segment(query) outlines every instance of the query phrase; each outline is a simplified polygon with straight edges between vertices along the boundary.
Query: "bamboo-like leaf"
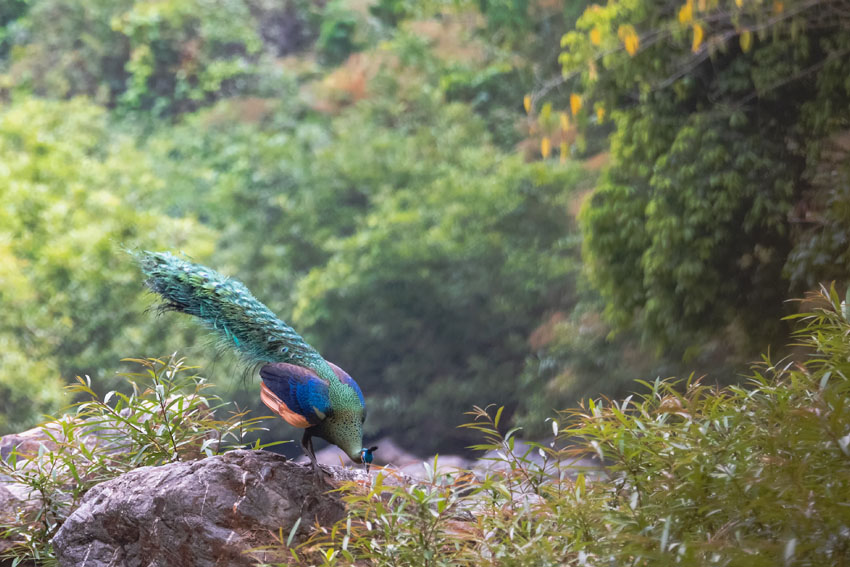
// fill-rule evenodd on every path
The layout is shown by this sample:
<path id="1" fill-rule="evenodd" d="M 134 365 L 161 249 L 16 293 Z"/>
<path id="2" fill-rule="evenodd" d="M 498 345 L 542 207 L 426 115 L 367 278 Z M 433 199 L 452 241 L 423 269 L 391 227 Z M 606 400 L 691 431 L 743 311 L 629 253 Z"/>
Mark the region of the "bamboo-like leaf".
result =
<path id="1" fill-rule="evenodd" d="M 495 417 L 494 416 L 493 423 L 494 427 L 498 427 L 500 419 L 501 416 L 504 409 L 504 406 L 500 406 L 497 411 Z"/>
<path id="2" fill-rule="evenodd" d="M 293 541 L 301 522 L 301 516 L 296 521 L 291 529 L 286 542 L 286 547 L 291 547 L 292 541 Z"/>

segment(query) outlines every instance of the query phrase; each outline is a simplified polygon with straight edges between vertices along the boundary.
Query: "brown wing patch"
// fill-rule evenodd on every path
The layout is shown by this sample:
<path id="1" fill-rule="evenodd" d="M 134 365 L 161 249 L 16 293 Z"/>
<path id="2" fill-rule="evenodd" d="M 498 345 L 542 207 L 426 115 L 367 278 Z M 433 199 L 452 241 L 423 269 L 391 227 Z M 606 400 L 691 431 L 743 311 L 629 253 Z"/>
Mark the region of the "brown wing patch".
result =
<path id="1" fill-rule="evenodd" d="M 307 428 L 311 425 L 307 419 L 299 414 L 293 411 L 264 384 L 261 384 L 261 399 L 266 406 L 273 412 L 278 415 L 291 425 L 298 428 Z"/>

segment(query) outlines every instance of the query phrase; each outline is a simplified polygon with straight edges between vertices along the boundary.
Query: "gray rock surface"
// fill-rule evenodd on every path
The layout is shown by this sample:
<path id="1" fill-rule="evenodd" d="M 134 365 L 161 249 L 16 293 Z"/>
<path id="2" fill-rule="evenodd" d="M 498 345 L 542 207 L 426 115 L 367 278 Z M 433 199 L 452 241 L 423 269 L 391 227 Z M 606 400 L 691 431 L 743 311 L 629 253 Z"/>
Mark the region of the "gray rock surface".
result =
<path id="1" fill-rule="evenodd" d="M 16 494 L 14 490 L 10 490 L 9 482 L 0 474 L 0 524 L 14 524 L 16 521 L 18 510 L 25 506 L 26 501 L 18 494 Z M 0 553 L 2 553 L 14 545 L 14 541 L 5 539 L 0 539 Z"/>
<path id="2" fill-rule="evenodd" d="M 50 435 L 59 439 L 63 439 L 61 424 L 54 422 L 19 433 L 3 435 L 0 439 L 0 459 L 9 462 L 13 452 L 17 453 L 16 457 L 21 463 L 28 458 L 33 458 L 38 455 L 39 450 L 42 445 L 48 450 L 55 450 L 57 445 Z"/>
<path id="3" fill-rule="evenodd" d="M 281 528 L 285 539 L 300 517 L 298 533 L 302 535 L 315 523 L 328 526 L 343 516 L 344 508 L 332 486 L 317 482 L 311 469 L 269 452 L 239 450 L 196 461 L 180 462 L 158 467 L 143 467 L 96 486 L 88 492 L 78 509 L 70 516 L 53 540 L 60 567 L 235 567 L 256 565 L 246 550 L 274 544 Z M 367 480 L 363 470 L 334 468 L 326 469 L 333 485 L 345 480 Z M 275 558 L 259 556 L 269 562 Z"/>
<path id="4" fill-rule="evenodd" d="M 54 439 L 63 439 L 61 423 L 52 423 L 42 427 L 38 427 L 19 433 L 6 435 L 0 438 L 0 459 L 11 468 L 12 462 L 16 471 L 36 468 L 39 450 L 52 451 L 58 446 Z M 0 525 L 22 525 L 36 520 L 36 515 L 39 508 L 38 494 L 33 492 L 30 486 L 15 481 L 5 474 L 0 474 Z M 10 536 L 2 535 L 0 539 L 0 554 L 19 542 Z M 65 472 L 58 466 L 53 472 L 60 478 Z"/>
<path id="5" fill-rule="evenodd" d="M 404 467 L 413 463 L 420 464 L 421 460 L 411 453 L 405 450 L 387 436 L 376 441 L 370 441 L 367 446 L 379 446 L 379 450 L 374 453 L 374 464 L 382 466 L 389 465 L 399 468 Z M 352 466 L 350 459 L 342 450 L 335 446 L 329 445 L 316 452 L 317 461 L 321 464 L 332 466 Z M 295 461 L 301 463 L 308 463 L 309 459 L 303 455 Z"/>

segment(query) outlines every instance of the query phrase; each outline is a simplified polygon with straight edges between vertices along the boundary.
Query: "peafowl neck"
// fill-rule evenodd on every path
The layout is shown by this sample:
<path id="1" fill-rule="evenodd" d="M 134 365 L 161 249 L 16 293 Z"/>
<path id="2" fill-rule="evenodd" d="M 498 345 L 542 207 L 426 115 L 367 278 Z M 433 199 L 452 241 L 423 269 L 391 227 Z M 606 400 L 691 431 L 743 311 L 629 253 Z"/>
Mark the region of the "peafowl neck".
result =
<path id="1" fill-rule="evenodd" d="M 321 378 L 327 381 L 331 389 L 343 385 L 339 378 L 325 359 L 318 355 L 317 357 L 304 364 L 304 366 L 314 371 Z"/>

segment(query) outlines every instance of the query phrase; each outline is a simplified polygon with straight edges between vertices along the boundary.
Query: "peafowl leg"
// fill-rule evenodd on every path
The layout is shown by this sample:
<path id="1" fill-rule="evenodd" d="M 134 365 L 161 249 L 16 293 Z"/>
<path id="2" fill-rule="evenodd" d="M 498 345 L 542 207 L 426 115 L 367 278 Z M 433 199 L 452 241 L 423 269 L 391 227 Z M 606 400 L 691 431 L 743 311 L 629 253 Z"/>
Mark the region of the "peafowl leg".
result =
<path id="1" fill-rule="evenodd" d="M 318 480 L 326 480 L 323 472 L 320 468 L 316 459 L 312 441 L 312 434 L 307 430 L 305 430 L 301 443 L 303 450 L 310 460 L 312 468 Z"/>
<path id="2" fill-rule="evenodd" d="M 318 464 L 315 455 L 312 442 L 312 436 L 309 432 L 305 430 L 301 442 L 302 448 L 309 459 L 312 467 L 314 471 L 318 471 Z"/>

